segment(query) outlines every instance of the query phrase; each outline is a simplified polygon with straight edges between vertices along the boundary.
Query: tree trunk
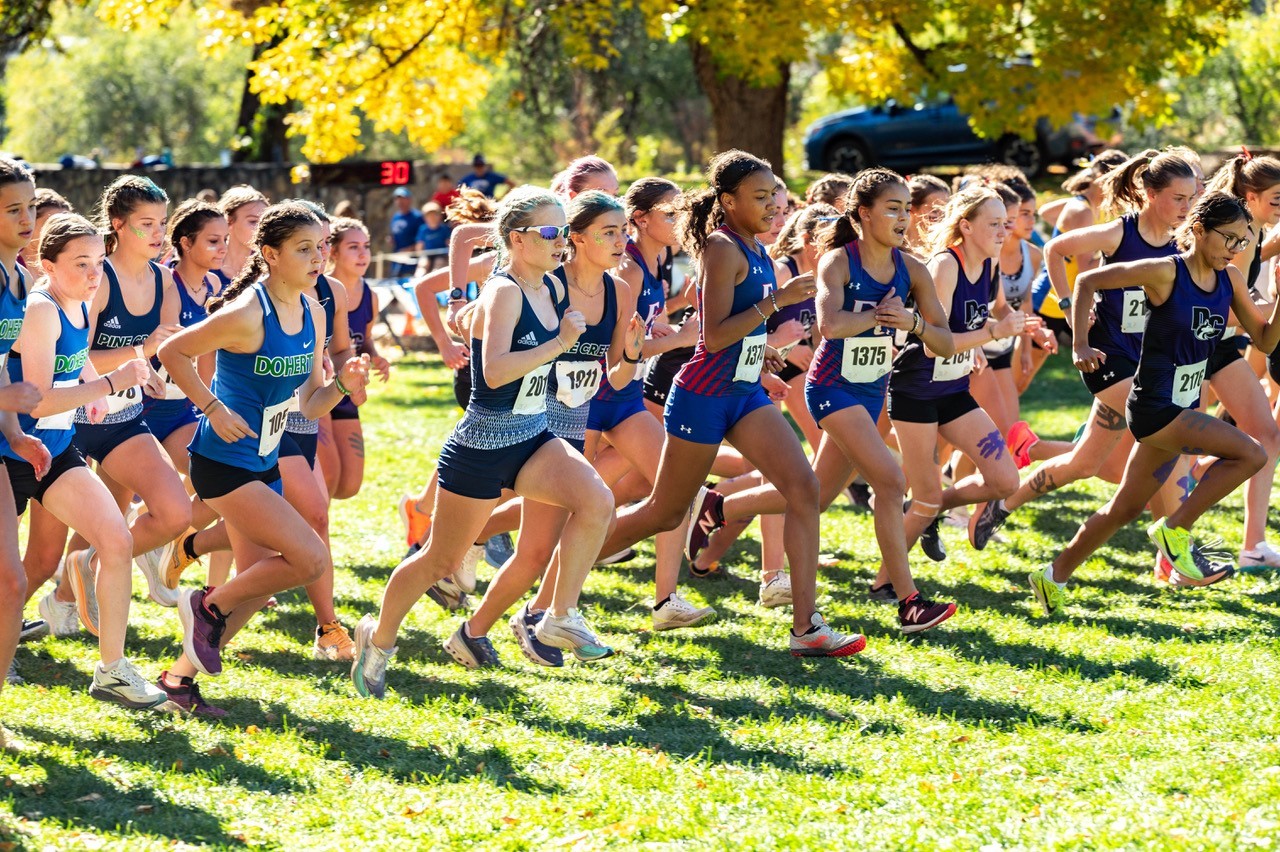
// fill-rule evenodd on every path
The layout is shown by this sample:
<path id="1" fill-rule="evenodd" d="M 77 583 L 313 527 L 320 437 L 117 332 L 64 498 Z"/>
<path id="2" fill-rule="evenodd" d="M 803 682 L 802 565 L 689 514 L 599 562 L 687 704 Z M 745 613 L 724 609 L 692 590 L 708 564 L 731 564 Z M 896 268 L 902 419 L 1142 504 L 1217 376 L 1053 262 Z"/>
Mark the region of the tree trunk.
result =
<path id="1" fill-rule="evenodd" d="M 284 118 L 288 111 L 287 106 L 271 104 L 264 105 L 257 94 L 251 90 L 252 70 L 246 70 L 236 125 L 236 135 L 248 135 L 254 140 L 250 146 L 236 150 L 233 154 L 233 162 L 283 162 L 288 160 L 288 143 Z M 255 45 L 252 59 L 257 60 L 264 51 L 275 45 L 271 43 Z"/>
<path id="2" fill-rule="evenodd" d="M 709 48 L 690 38 L 689 42 L 695 71 L 700 84 L 710 103 L 715 147 L 717 153 L 734 147 L 768 160 L 777 175 L 782 176 L 784 171 L 783 138 L 786 122 L 790 67 L 788 63 L 779 66 L 779 83 L 764 87 L 754 86 L 739 77 L 721 73 Z"/>

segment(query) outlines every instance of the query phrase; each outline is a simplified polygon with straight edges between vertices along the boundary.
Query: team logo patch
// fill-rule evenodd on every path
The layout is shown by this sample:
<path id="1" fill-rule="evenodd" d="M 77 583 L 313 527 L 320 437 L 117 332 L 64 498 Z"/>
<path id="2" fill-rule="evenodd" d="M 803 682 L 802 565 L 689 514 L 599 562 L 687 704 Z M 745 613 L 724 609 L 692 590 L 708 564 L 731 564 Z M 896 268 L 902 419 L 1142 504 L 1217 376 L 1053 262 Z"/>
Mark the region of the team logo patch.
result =
<path id="1" fill-rule="evenodd" d="M 1201 306 L 1197 306 L 1192 308 L 1192 321 L 1191 326 L 1193 333 L 1198 340 L 1209 341 L 1221 337 L 1226 325 L 1224 317 L 1213 314 L 1210 309 Z"/>

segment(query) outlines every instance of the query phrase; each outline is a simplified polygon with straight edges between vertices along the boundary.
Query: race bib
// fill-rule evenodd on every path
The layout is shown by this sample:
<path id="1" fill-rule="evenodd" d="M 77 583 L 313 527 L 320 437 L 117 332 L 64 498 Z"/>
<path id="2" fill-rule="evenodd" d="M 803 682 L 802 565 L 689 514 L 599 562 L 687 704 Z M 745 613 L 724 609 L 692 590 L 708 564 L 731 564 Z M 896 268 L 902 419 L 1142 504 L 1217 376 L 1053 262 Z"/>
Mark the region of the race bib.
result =
<path id="1" fill-rule="evenodd" d="M 258 454 L 262 457 L 267 457 L 277 450 L 285 430 L 290 408 L 296 399 L 296 394 L 280 403 L 266 407 L 263 411 L 261 425 L 259 431 L 259 443 Z"/>
<path id="2" fill-rule="evenodd" d="M 7 363 L 9 356 L 10 352 L 6 352 L 2 355 L 0 355 L 0 373 L 3 373 L 7 368 Z"/>
<path id="3" fill-rule="evenodd" d="M 946 358 L 935 358 L 933 377 L 934 382 L 951 381 L 965 377 L 972 371 L 974 364 L 974 350 L 967 350 Z"/>
<path id="4" fill-rule="evenodd" d="M 892 337 L 885 336 L 845 338 L 844 342 L 841 372 L 843 379 L 855 384 L 864 384 L 876 382 L 890 372 L 892 359 Z"/>
<path id="5" fill-rule="evenodd" d="M 1122 332 L 1130 334 L 1143 333 L 1146 327 L 1148 311 L 1146 293 L 1141 289 L 1123 291 L 1123 311 L 1121 327 Z"/>
<path id="6" fill-rule="evenodd" d="M 1179 407 L 1188 408 L 1198 404 L 1201 396 L 1201 387 L 1206 370 L 1207 361 L 1203 361 L 1193 364 L 1175 368 L 1172 395 L 1172 402 Z"/>
<path id="7" fill-rule="evenodd" d="M 108 414 L 120 413 L 130 407 L 143 401 L 143 390 L 138 386 L 121 390 L 105 396 Z"/>
<path id="8" fill-rule="evenodd" d="M 762 333 L 747 337 L 742 342 L 741 350 L 734 376 L 734 381 L 754 383 L 758 381 L 762 372 L 766 343 L 766 335 Z"/>
<path id="9" fill-rule="evenodd" d="M 186 394 L 177 385 L 173 383 L 166 369 L 162 366 L 155 371 L 165 384 L 165 394 L 163 399 L 168 400 L 177 400 L 186 399 Z"/>
<path id="10" fill-rule="evenodd" d="M 61 413 L 39 418 L 34 427 L 42 430 L 68 430 L 73 428 L 73 418 L 77 409 L 72 409 Z M 79 378 L 53 381 L 52 389 L 72 387 L 79 385 Z"/>
<path id="11" fill-rule="evenodd" d="M 1229 339 L 1240 333 L 1238 326 L 1227 326 L 1223 332 L 1221 340 L 1225 340 Z M 3 367 L 3 361 L 0 361 L 0 367 Z"/>
<path id="12" fill-rule="evenodd" d="M 545 411 L 549 377 L 552 365 L 548 363 L 527 374 L 523 378 L 512 409 L 513 413 L 525 415 L 541 413 Z"/>
<path id="13" fill-rule="evenodd" d="M 556 361 L 555 366 L 557 385 L 556 398 L 567 407 L 574 408 L 579 407 L 593 398 L 600 387 L 603 374 L 603 367 L 599 361 L 574 361 L 570 362 Z"/>

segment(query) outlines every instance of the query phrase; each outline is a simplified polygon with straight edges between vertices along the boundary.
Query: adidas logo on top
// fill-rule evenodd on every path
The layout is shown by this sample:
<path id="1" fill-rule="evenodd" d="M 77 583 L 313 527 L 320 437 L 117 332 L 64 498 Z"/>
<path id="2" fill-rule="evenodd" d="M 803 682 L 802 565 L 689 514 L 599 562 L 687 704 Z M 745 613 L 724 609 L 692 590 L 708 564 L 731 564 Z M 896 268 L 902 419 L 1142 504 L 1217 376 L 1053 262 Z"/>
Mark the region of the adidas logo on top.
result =
<path id="1" fill-rule="evenodd" d="M 121 327 L 118 317 L 112 316 L 103 323 L 103 328 L 119 330 Z"/>
<path id="2" fill-rule="evenodd" d="M 530 346 L 537 347 L 538 342 L 535 334 L 531 331 L 517 341 L 517 344 L 523 346 Z"/>

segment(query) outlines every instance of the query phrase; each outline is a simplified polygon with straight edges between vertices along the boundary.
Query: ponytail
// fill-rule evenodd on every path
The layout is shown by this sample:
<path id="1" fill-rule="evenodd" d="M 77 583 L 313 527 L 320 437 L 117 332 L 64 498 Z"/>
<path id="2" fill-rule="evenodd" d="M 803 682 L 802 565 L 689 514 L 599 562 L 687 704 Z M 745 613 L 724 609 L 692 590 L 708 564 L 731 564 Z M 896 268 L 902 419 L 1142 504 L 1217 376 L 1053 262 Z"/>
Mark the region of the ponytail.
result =
<path id="1" fill-rule="evenodd" d="M 292 234 L 304 227 L 323 227 L 322 222 L 311 203 L 293 200 L 278 203 L 269 207 L 264 211 L 254 238 L 253 250 L 244 269 L 237 278 L 218 295 L 208 301 L 208 312 L 212 313 L 234 299 L 252 284 L 267 277 L 271 271 L 262 252 L 264 245 L 279 249 Z"/>
<path id="2" fill-rule="evenodd" d="M 1101 177 L 1098 182 L 1104 192 L 1102 210 L 1118 215 L 1140 212 L 1147 204 L 1146 191 L 1157 192 L 1168 186 L 1176 179 L 1184 178 L 1195 180 L 1195 171 L 1183 156 L 1172 152 L 1162 153 L 1154 149 L 1146 149 Z"/>
<path id="3" fill-rule="evenodd" d="M 266 277 L 269 273 L 269 268 L 259 249 L 255 248 L 243 270 L 222 292 L 208 300 L 207 307 L 207 313 L 212 314 L 237 297 L 252 284 Z"/>
<path id="4" fill-rule="evenodd" d="M 686 192 L 677 204 L 679 216 L 676 231 L 681 243 L 694 259 L 700 258 L 712 231 L 724 224 L 724 215 L 718 198 L 723 194 L 732 194 L 749 175 L 762 171 L 772 171 L 769 163 L 743 151 L 732 149 L 719 154 L 711 160 L 707 170 L 708 189 Z"/>

